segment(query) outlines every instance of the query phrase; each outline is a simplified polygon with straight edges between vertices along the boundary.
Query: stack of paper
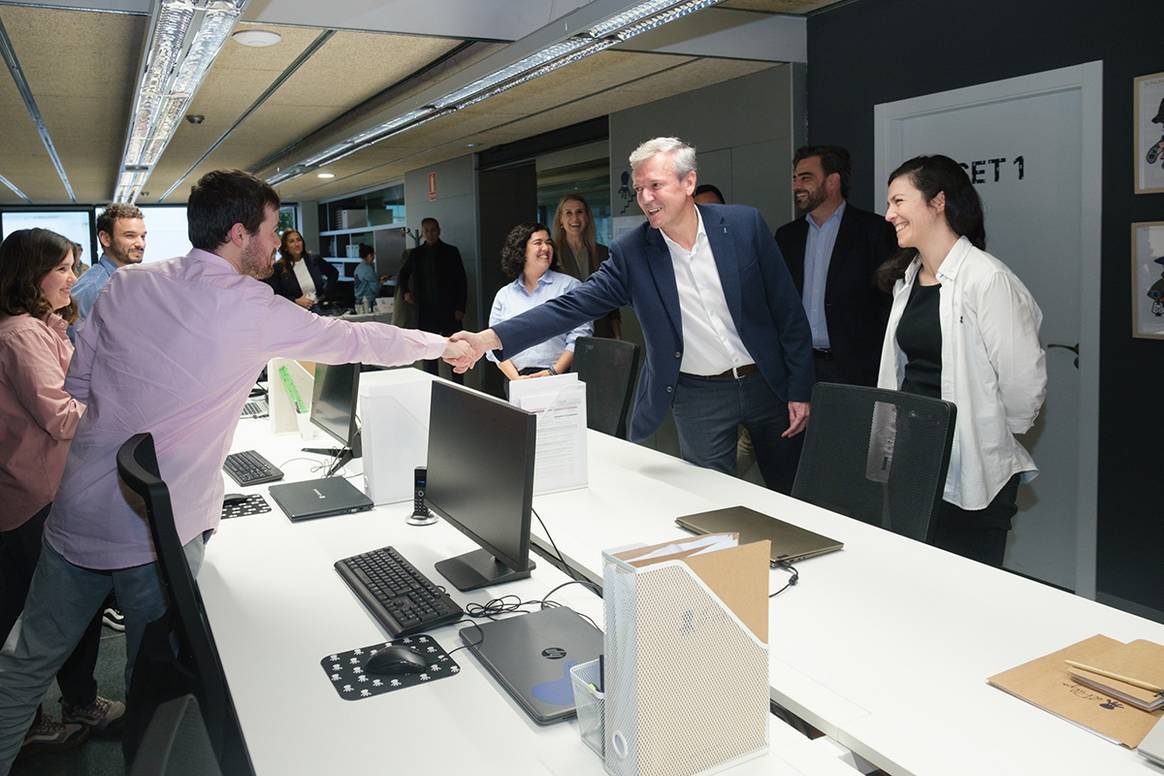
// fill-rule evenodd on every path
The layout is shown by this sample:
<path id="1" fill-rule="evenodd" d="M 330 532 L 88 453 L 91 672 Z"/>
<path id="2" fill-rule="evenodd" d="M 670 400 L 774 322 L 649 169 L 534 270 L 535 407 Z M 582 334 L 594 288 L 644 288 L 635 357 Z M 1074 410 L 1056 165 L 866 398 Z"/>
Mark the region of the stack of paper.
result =
<path id="1" fill-rule="evenodd" d="M 1136 640 L 1126 644 L 1120 645 L 1088 661 L 1067 661 L 1068 672 L 1076 681 L 1145 711 L 1155 711 L 1164 707 L 1164 645 L 1145 640 Z"/>
<path id="2" fill-rule="evenodd" d="M 1127 645 L 1102 635 L 1098 635 L 988 678 L 990 684 L 1095 733 L 1108 740 L 1132 748 L 1136 747 L 1163 715 L 1164 711 L 1147 712 L 1112 696 L 1076 682 L 1068 672 L 1068 662 L 1094 666 L 1095 662 L 1110 652 Z"/>

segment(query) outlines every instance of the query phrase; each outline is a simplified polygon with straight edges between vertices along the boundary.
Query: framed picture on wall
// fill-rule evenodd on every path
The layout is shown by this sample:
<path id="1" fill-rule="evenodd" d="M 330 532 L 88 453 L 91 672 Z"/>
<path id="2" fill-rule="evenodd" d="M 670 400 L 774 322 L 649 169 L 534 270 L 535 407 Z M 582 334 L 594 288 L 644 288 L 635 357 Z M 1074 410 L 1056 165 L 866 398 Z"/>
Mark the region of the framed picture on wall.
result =
<path id="1" fill-rule="evenodd" d="M 1155 339 L 1164 339 L 1164 221 L 1132 223 L 1132 291 L 1133 337 Z"/>
<path id="2" fill-rule="evenodd" d="M 1134 84 L 1134 113 L 1135 193 L 1147 193 L 1164 192 L 1164 72 L 1136 77 Z"/>

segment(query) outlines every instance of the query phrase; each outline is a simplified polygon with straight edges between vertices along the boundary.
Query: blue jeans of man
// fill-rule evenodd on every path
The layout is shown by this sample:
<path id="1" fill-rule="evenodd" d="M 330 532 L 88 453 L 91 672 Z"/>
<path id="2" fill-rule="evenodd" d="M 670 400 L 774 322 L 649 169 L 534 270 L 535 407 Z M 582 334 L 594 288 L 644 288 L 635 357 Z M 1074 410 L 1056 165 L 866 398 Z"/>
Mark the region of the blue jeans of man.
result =
<path id="1" fill-rule="evenodd" d="M 13 629 L 0 654 L 0 776 L 6 775 L 19 751 L 36 709 L 54 677 L 81 637 L 96 611 L 111 591 L 115 591 L 126 622 L 127 665 L 125 671 L 127 689 L 146 624 L 163 616 L 168 606 L 156 562 L 125 569 L 105 570 L 86 569 L 70 563 L 46 542 L 43 547 L 20 621 Z M 196 576 L 203 558 L 205 539 L 200 535 L 183 547 L 192 575 Z"/>
<path id="2" fill-rule="evenodd" d="M 681 458 L 697 465 L 736 476 L 738 429 L 741 425 L 748 429 L 761 473 L 768 488 L 787 494 L 791 492 L 802 445 L 803 433 L 788 439 L 780 438 L 789 425 L 787 403 L 779 399 L 757 371 L 741 378 L 713 378 L 681 374 L 676 388 L 672 411 L 678 433 Z"/>

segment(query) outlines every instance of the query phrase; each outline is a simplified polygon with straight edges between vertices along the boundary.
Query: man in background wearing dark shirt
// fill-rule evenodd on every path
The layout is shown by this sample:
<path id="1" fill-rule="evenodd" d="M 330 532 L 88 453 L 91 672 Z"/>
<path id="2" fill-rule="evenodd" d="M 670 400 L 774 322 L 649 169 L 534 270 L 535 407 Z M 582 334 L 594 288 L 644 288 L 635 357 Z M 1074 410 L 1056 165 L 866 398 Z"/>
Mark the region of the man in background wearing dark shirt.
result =
<path id="1" fill-rule="evenodd" d="M 422 219 L 421 230 L 424 242 L 410 252 L 397 278 L 405 301 L 417 305 L 417 329 L 447 336 L 461 330 L 467 302 L 467 282 L 461 255 L 456 247 L 441 241 L 439 222 L 430 217 Z M 425 369 L 434 374 L 438 373 L 439 361 L 424 361 Z M 462 378 L 454 373 L 454 379 Z"/>

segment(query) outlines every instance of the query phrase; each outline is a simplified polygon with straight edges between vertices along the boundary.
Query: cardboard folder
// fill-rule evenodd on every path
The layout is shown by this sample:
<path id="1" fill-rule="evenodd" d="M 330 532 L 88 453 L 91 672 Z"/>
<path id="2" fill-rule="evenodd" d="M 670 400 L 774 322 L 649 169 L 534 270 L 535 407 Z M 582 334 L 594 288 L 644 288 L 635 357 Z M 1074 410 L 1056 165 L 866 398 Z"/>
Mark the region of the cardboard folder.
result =
<path id="1" fill-rule="evenodd" d="M 1134 749 L 1161 717 L 1164 711 L 1146 712 L 1076 682 L 1069 676 L 1065 660 L 1090 664 L 1096 658 L 1123 644 L 1118 641 L 1100 634 L 988 678 L 989 684 L 1093 732 L 1108 740 Z"/>

